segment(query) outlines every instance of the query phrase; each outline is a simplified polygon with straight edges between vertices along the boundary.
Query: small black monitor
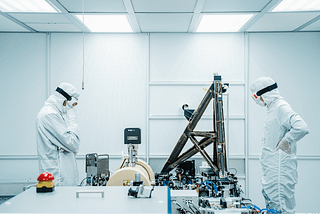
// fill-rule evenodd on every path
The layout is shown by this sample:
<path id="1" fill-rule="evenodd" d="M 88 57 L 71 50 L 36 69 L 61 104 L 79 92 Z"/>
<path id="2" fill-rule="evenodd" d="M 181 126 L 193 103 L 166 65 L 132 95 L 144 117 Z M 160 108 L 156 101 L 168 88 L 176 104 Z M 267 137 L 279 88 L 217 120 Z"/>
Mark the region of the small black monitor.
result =
<path id="1" fill-rule="evenodd" d="M 141 144 L 141 132 L 140 128 L 126 128 L 124 131 L 124 144 Z"/>

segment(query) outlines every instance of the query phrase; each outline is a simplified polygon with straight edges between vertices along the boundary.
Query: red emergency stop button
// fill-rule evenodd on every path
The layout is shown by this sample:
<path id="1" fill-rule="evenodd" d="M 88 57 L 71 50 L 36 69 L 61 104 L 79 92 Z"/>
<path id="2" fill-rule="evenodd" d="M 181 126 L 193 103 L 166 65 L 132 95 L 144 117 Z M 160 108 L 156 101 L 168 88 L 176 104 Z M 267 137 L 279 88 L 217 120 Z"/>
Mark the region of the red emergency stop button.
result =
<path id="1" fill-rule="evenodd" d="M 50 173 L 46 172 L 42 173 L 41 173 L 38 178 L 37 180 L 40 181 L 47 181 L 54 180 L 54 176 Z"/>

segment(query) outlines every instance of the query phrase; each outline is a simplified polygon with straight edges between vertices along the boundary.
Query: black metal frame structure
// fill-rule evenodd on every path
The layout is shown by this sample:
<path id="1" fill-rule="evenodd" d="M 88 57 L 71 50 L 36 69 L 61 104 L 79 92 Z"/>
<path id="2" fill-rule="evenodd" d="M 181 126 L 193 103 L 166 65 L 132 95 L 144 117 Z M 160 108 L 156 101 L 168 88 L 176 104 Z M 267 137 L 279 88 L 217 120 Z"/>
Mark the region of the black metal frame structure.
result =
<path id="1" fill-rule="evenodd" d="M 222 83 L 220 75 L 215 74 L 213 82 L 196 110 L 192 110 L 188 112 L 184 108 L 185 114 L 190 114 L 187 118 L 190 121 L 176 144 L 172 152 L 166 162 L 160 174 L 167 174 L 178 165 L 199 152 L 214 172 L 221 178 L 227 176 L 227 160 L 226 153 L 225 132 L 224 125 L 223 102 L 223 94 L 226 90 L 227 84 Z M 213 131 L 194 131 L 194 130 L 206 109 L 211 101 L 213 99 Z M 185 145 L 190 138 L 193 146 L 181 155 L 180 154 Z M 211 159 L 205 148 L 211 144 L 214 143 L 213 156 Z M 196 138 L 202 138 L 199 142 Z M 191 111 L 192 115 L 190 115 Z"/>

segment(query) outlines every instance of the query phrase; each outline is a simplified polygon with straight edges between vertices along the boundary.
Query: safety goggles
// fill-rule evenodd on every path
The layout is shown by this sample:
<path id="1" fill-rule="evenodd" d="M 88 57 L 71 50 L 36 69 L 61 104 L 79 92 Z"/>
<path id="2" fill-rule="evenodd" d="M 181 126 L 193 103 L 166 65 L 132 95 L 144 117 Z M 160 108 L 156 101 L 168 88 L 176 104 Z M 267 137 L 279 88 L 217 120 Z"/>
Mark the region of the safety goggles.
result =
<path id="1" fill-rule="evenodd" d="M 254 101 L 258 100 L 260 98 L 255 94 L 254 94 L 251 96 Z"/>

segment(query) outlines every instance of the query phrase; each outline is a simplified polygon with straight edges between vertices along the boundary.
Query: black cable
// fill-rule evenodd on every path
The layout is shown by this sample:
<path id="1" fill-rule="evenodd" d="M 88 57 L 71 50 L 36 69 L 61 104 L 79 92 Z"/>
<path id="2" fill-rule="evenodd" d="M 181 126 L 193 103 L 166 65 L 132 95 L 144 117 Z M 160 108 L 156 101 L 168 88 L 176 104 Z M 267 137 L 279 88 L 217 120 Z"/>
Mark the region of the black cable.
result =
<path id="1" fill-rule="evenodd" d="M 201 214 L 201 213 L 195 205 L 193 201 L 191 201 L 192 206 L 195 208 L 197 214 Z"/>
<path id="2" fill-rule="evenodd" d="M 125 157 L 122 163 L 119 168 L 120 169 L 121 169 L 126 160 L 126 159 Z"/>
<path id="3" fill-rule="evenodd" d="M 186 214 L 187 214 L 186 210 L 176 201 L 173 201 L 173 203 L 174 203 Z"/>
<path id="4" fill-rule="evenodd" d="M 83 181 L 87 179 L 89 177 L 84 178 L 82 181 L 81 181 L 79 186 L 82 186 Z"/>
<path id="5" fill-rule="evenodd" d="M 187 205 L 192 212 L 193 214 L 196 213 L 191 207 L 188 201 L 187 202 L 186 201 Z"/>

